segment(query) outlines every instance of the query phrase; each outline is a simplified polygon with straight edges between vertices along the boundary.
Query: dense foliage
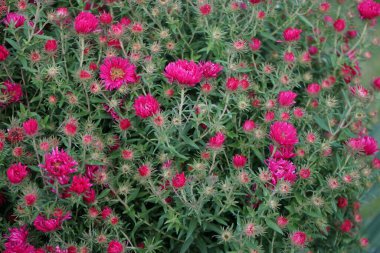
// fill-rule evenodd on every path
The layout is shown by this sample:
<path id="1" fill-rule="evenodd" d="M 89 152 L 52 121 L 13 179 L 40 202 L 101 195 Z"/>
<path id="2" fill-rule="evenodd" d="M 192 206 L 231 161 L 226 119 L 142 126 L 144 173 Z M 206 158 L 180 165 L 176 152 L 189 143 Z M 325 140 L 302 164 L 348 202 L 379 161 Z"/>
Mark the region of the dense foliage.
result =
<path id="1" fill-rule="evenodd" d="M 380 46 L 380 39 L 371 36 L 380 12 L 380 4 L 372 0 L 326 0 L 254 0 L 244 1 L 222 0 L 134 0 L 124 1 L 2 0 L 0 4 L 0 83 L 0 250 L 7 253 L 74 252 L 337 252 L 359 252 L 367 246 L 369 240 L 361 237 L 359 230 L 361 221 L 359 197 L 377 180 L 380 160 L 375 157 L 378 147 L 376 140 L 368 134 L 368 129 L 378 116 L 373 102 L 380 88 L 380 77 L 369 84 L 361 82 L 360 62 L 371 57 L 369 46 Z"/>

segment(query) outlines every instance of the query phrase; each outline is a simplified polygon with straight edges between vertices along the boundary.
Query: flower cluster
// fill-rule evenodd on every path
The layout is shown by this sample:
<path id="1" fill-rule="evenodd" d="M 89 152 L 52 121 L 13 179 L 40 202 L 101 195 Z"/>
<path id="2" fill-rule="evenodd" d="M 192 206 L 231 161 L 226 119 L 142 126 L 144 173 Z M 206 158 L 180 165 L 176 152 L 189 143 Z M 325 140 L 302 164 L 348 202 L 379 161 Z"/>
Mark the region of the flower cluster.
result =
<path id="1" fill-rule="evenodd" d="M 358 252 L 373 243 L 361 234 L 362 217 L 359 200 L 380 174 L 379 142 L 371 135 L 372 124 L 379 119 L 376 101 L 380 94 L 380 77 L 366 77 L 362 63 L 371 57 L 371 46 L 378 46 L 380 39 L 373 36 L 380 10 L 380 4 L 374 0 L 278 1 L 261 0 L 199 1 L 162 0 L 158 1 L 63 1 L 8 1 L 5 9 L 0 1 L 0 163 L 4 169 L 0 170 L 1 252 L 57 253 L 92 252 L 122 253 L 131 252 Z"/>

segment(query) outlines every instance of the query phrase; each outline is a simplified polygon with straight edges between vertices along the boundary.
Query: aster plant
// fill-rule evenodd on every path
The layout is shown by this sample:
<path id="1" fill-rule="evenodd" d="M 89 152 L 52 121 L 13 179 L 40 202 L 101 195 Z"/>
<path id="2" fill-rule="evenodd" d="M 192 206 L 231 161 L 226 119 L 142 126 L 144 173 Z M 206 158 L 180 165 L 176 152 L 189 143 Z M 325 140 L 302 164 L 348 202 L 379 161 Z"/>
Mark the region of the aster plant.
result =
<path id="1" fill-rule="evenodd" d="M 370 126 L 377 120 L 380 77 L 373 77 L 373 83 L 362 82 L 360 64 L 371 56 L 371 47 L 380 46 L 380 38 L 374 37 L 380 5 L 373 0 L 294 0 L 290 1 L 256 0 L 183 1 L 179 0 L 108 0 L 98 1 L 0 0 L 0 232 L 0 251 L 8 253 L 139 252 L 364 252 L 370 241 L 361 235 L 360 197 L 378 180 L 380 164 L 377 141 L 369 135 Z"/>

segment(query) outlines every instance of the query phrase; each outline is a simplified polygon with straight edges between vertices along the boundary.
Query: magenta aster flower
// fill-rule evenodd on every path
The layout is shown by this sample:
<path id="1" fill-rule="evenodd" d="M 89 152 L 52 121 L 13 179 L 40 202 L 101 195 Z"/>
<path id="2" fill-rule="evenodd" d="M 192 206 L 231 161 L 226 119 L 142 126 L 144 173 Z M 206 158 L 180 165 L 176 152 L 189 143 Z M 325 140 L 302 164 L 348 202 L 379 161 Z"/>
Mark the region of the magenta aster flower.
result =
<path id="1" fill-rule="evenodd" d="M 275 142 L 280 145 L 294 145 L 298 143 L 297 129 L 290 123 L 288 122 L 277 121 L 272 124 L 270 128 L 270 138 Z"/>
<path id="2" fill-rule="evenodd" d="M 104 85 L 107 90 L 113 90 L 118 89 L 124 84 L 133 83 L 138 82 L 139 78 L 136 73 L 136 66 L 132 64 L 126 59 L 119 57 L 113 57 L 111 58 L 106 58 L 103 63 L 100 67 L 100 77 L 103 81 Z"/>
<path id="3" fill-rule="evenodd" d="M 150 94 L 149 94 L 145 96 L 140 96 L 136 99 L 135 100 L 133 105 L 135 110 L 136 115 L 143 119 L 146 118 L 150 117 L 158 113 L 160 109 L 160 105 L 156 99 Z"/>
<path id="4" fill-rule="evenodd" d="M 364 0 L 360 2 L 357 7 L 359 13 L 362 19 L 368 19 L 368 20 L 376 18 L 380 15 L 380 3 L 378 3 L 372 0 Z"/>
<path id="5" fill-rule="evenodd" d="M 79 164 L 63 150 L 59 151 L 57 147 L 50 153 L 45 154 L 45 163 L 38 166 L 43 169 L 44 169 L 52 180 L 57 180 L 61 185 L 69 183 L 70 175 L 71 174 L 77 171 L 75 167 Z"/>
<path id="6" fill-rule="evenodd" d="M 307 239 L 307 234 L 301 231 L 297 231 L 297 232 L 292 233 L 290 237 L 292 244 L 299 247 L 303 247 L 306 243 Z"/>
<path id="7" fill-rule="evenodd" d="M 13 23 L 16 28 L 23 26 L 26 19 L 23 15 L 13 12 L 9 12 L 3 21 L 6 26 L 8 26 Z"/>
<path id="8" fill-rule="evenodd" d="M 77 33 L 80 34 L 89 34 L 93 32 L 97 29 L 99 22 L 95 15 L 91 14 L 93 13 L 85 12 L 80 12 L 76 17 L 74 21 L 74 27 Z"/>
<path id="9" fill-rule="evenodd" d="M 13 184 L 18 184 L 22 182 L 28 175 L 28 171 L 27 166 L 24 165 L 20 163 L 15 163 L 17 164 L 13 164 L 8 168 L 6 173 L 9 181 Z"/>
<path id="10" fill-rule="evenodd" d="M 280 179 L 293 183 L 295 182 L 297 177 L 296 172 L 296 168 L 294 164 L 290 161 L 282 159 L 275 159 L 271 158 L 266 160 L 266 162 L 269 169 L 272 175 L 272 184 L 275 186 Z"/>
<path id="11" fill-rule="evenodd" d="M 302 31 L 301 29 L 293 28 L 294 27 L 290 27 L 286 29 L 285 29 L 283 33 L 284 40 L 288 42 L 295 41 L 299 40 L 301 35 Z"/>
<path id="12" fill-rule="evenodd" d="M 277 100 L 280 106 L 284 107 L 288 107 L 293 105 L 295 102 L 295 98 L 297 97 L 297 93 L 296 93 L 292 91 L 280 91 L 278 95 Z"/>
<path id="13" fill-rule="evenodd" d="M 218 75 L 223 69 L 224 68 L 220 65 L 216 63 L 210 62 L 212 61 L 209 61 L 205 62 L 201 62 L 199 65 L 200 68 L 202 72 L 204 78 L 216 78 Z"/>
<path id="14" fill-rule="evenodd" d="M 92 185 L 90 182 L 90 179 L 84 176 L 80 175 L 78 176 L 74 176 L 70 187 L 70 191 L 73 192 L 74 192 L 79 195 L 88 191 Z"/>
<path id="15" fill-rule="evenodd" d="M 14 103 L 20 101 L 23 95 L 22 89 L 20 84 L 16 83 L 13 83 L 9 81 L 5 81 L 3 85 L 6 87 L 4 88 L 2 88 L 1 91 L 2 94 L 5 95 L 6 99 L 5 102 L 0 102 L 0 107 L 3 107 L 12 103 Z"/>
<path id="16" fill-rule="evenodd" d="M 181 188 L 185 186 L 186 182 L 186 177 L 184 173 L 184 172 L 180 173 L 177 173 L 172 179 L 172 183 L 173 187 L 179 189 L 177 188 Z"/>
<path id="17" fill-rule="evenodd" d="M 172 62 L 168 64 L 165 68 L 164 74 L 167 79 L 170 83 L 176 82 L 181 85 L 190 86 L 188 87 L 193 87 L 198 83 L 201 81 L 203 72 L 201 68 L 193 61 L 181 60 L 177 60 L 176 62 Z"/>
<path id="18" fill-rule="evenodd" d="M 349 139 L 347 143 L 348 146 L 353 150 L 357 152 L 363 152 L 367 155 L 371 155 L 377 152 L 378 150 L 378 145 L 376 139 L 371 136 L 361 136 L 363 137 L 353 138 Z"/>
<path id="19" fill-rule="evenodd" d="M 221 149 L 225 140 L 226 139 L 224 134 L 223 133 L 219 131 L 214 136 L 210 138 L 208 143 L 208 147 L 215 150 L 220 149 Z"/>

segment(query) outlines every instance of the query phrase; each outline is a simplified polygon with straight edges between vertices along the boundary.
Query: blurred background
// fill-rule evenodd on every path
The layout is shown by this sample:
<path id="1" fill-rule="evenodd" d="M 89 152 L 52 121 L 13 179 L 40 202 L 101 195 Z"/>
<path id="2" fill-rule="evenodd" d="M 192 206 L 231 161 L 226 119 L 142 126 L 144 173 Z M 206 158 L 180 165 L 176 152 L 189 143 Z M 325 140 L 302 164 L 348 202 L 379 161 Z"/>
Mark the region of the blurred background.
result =
<path id="1" fill-rule="evenodd" d="M 362 230 L 363 236 L 369 238 L 369 245 L 368 252 L 373 253 L 380 253 L 380 183 L 379 183 L 372 186 L 366 194 L 362 197 L 361 202 L 362 204 L 361 213 L 363 217 L 363 223 Z M 371 85 L 374 77 L 380 76 L 380 48 L 378 47 L 372 50 L 372 58 L 366 62 L 361 65 L 362 73 L 362 78 L 363 84 Z M 371 135 L 375 137 L 380 144 L 380 94 L 376 94 L 376 98 L 374 102 L 377 109 L 378 114 L 377 121 L 373 127 Z M 376 33 L 375 37 L 380 37 L 380 30 L 378 25 Z M 377 154 L 377 157 L 380 158 L 380 154 Z"/>

